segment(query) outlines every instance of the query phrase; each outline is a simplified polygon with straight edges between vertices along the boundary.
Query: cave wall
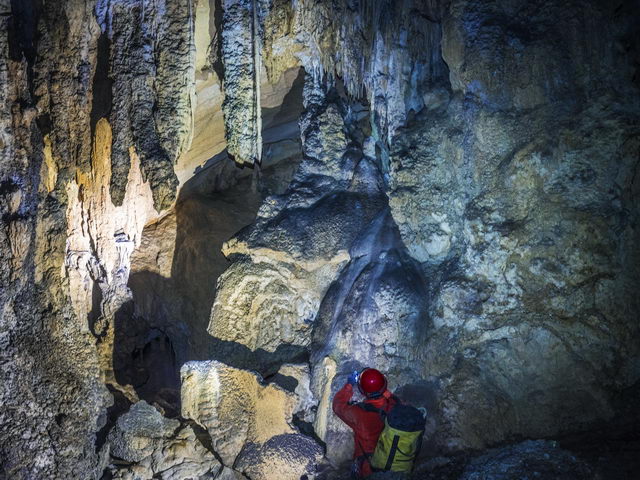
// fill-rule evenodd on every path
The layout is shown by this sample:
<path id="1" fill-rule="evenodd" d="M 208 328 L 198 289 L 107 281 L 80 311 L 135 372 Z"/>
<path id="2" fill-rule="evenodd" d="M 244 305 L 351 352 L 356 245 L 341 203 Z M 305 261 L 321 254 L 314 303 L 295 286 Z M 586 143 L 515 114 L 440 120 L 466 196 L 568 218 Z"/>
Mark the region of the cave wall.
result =
<path id="1" fill-rule="evenodd" d="M 141 246 L 144 226 L 173 214 L 178 185 L 187 183 L 196 170 L 212 171 L 207 162 L 218 164 L 226 146 L 221 116 L 222 86 L 214 68 L 216 23 L 212 2 L 105 2 L 63 1 L 2 2 L 2 143 L 2 341 L 1 476 L 9 478 L 100 478 L 109 458 L 109 442 L 104 442 L 112 421 L 109 414 L 140 398 L 129 382 L 119 382 L 114 371 L 114 343 L 125 330 L 117 329 L 123 310 L 134 301 L 130 283 L 131 254 Z M 296 155 L 295 105 L 282 109 L 282 101 L 298 76 L 296 69 L 265 87 L 267 127 L 272 129 L 269 162 Z M 198 180 L 209 193 L 209 181 L 220 189 L 237 184 L 242 176 L 226 165 L 223 173 Z M 289 176 L 294 161 L 281 172 L 264 180 L 270 192 Z M 251 220 L 256 204 L 239 221 L 238 228 Z M 226 226 L 217 235 L 231 235 Z M 279 123 L 288 125 L 280 135 Z"/>
<path id="2" fill-rule="evenodd" d="M 267 199 L 256 222 L 225 245 L 224 253 L 234 262 L 220 279 L 209 328 L 211 334 L 234 344 L 224 358 L 251 357 L 264 372 L 302 350 L 311 354 L 314 392 L 320 401 L 314 428 L 327 445 L 328 458 L 338 464 L 350 458 L 350 431 L 330 414 L 330 398 L 352 369 L 372 364 L 391 374 L 391 384 L 431 410 L 428 434 L 431 452 L 482 448 L 514 438 L 559 436 L 616 421 L 621 403 L 629 402 L 638 379 L 637 304 L 633 291 L 638 283 L 638 95 L 637 36 L 631 18 L 637 18 L 637 6 L 599 2 L 453 2 L 427 5 L 398 2 L 392 7 L 372 2 L 371 7 L 345 2 L 330 5 L 303 1 L 287 18 L 308 35 L 298 56 L 311 74 L 305 90 L 306 111 L 301 120 L 304 158 L 286 194 Z M 398 55 L 409 56 L 385 100 L 374 94 L 380 64 L 390 67 Z M 367 36 L 372 21 L 382 36 L 387 28 L 415 34 L 368 55 L 377 41 Z M 348 93 L 361 84 L 366 86 L 365 121 L 358 117 L 359 103 Z M 387 207 L 391 216 L 386 229 L 376 224 Z M 418 32 L 410 30 L 417 14 L 425 16 Z M 428 48 L 412 57 L 413 40 Z M 384 117 L 378 101 L 397 116 Z M 349 63 L 354 50 L 361 62 Z"/>
<path id="3" fill-rule="evenodd" d="M 638 382 L 638 302 L 633 292 L 640 281 L 638 250 L 638 73 L 629 28 L 632 15 L 622 4 L 557 2 L 544 4 L 491 2 L 452 2 L 443 23 L 442 56 L 449 67 L 450 93 L 434 92 L 431 103 L 393 143 L 388 191 L 392 212 L 411 255 L 421 262 L 430 283 L 429 313 L 434 327 L 424 350 L 427 354 L 423 375 L 437 381 L 441 424 L 434 438 L 448 447 L 480 447 L 514 437 L 548 437 L 611 421 L 616 415 L 619 392 Z"/>
<path id="4" fill-rule="evenodd" d="M 127 450 L 128 427 L 139 442 L 148 422 L 159 426 L 145 456 L 132 453 L 133 470 L 112 468 L 112 474 L 125 479 L 136 467 L 150 476 L 175 466 L 150 464 L 164 446 L 177 443 L 166 431 L 175 424 L 140 402 L 131 376 L 118 376 L 114 367 L 133 352 L 155 341 L 175 371 L 186 360 L 215 360 L 272 377 L 284 364 L 303 361 L 308 371 L 304 421 L 325 444 L 327 457 L 336 466 L 349 458 L 352 445 L 348 430 L 330 414 L 330 398 L 352 369 L 372 364 L 389 373 L 391 386 L 429 410 L 429 453 L 481 448 L 520 437 L 547 437 L 623 422 L 618 417 L 631 400 L 625 394 L 640 378 L 637 289 L 640 259 L 638 258 L 640 124 L 638 2 L 322 1 L 243 2 L 244 12 L 223 5 L 234 2 L 167 0 L 143 1 L 0 1 L 0 474 L 8 478 L 99 478 L 109 462 L 109 448 Z M 180 425 L 180 446 L 194 471 L 235 476 L 203 450 L 201 430 Z M 266 436 L 234 439 L 243 450 L 244 473 L 269 478 L 266 459 L 277 446 Z M 137 405 L 108 435 L 114 421 L 108 414 L 123 402 Z M 299 435 L 299 427 L 286 417 L 279 435 Z M 237 169 L 227 154 L 250 165 L 262 156 L 262 167 Z M 233 50 L 239 40 L 250 38 L 255 49 Z M 202 416 L 195 406 L 187 410 L 196 423 Z"/>
<path id="5" fill-rule="evenodd" d="M 1 59 L 2 91 L 2 230 L 1 353 L 2 375 L 1 442 L 2 476 L 6 478 L 54 478 L 62 472 L 77 472 L 90 478 L 94 476 L 99 463 L 94 447 L 94 436 L 110 398 L 100 379 L 97 356 L 87 320 L 78 318 L 69 299 L 69 280 L 65 273 L 67 184 L 73 181 L 76 171 L 90 170 L 91 135 L 90 131 L 91 81 L 99 31 L 91 6 L 83 2 L 69 2 L 64 5 L 4 1 L 0 7 L 2 11 Z"/>

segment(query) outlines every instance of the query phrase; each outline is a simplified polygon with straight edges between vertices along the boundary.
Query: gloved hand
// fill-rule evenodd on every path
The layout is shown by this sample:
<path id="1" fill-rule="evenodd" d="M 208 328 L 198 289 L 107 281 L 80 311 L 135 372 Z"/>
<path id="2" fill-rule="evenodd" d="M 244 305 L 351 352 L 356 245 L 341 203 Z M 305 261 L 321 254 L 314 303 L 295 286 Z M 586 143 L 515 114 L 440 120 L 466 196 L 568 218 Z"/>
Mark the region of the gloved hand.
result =
<path id="1" fill-rule="evenodd" d="M 348 383 L 352 385 L 352 386 L 356 386 L 358 384 L 359 376 L 359 372 L 356 370 L 351 373 L 348 378 Z"/>

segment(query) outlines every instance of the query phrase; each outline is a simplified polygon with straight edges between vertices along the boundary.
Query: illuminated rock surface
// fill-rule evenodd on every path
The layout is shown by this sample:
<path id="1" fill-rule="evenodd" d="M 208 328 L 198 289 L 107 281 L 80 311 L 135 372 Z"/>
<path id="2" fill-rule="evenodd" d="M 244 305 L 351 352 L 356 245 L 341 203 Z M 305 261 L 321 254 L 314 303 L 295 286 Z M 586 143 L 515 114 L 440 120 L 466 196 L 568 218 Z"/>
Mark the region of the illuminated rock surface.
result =
<path id="1" fill-rule="evenodd" d="M 353 444 L 349 430 L 331 413 L 331 399 L 350 371 L 370 364 L 388 373 L 390 388 L 430 413 L 417 478 L 520 478 L 534 469 L 551 478 L 631 478 L 638 469 L 639 394 L 640 176 L 640 10 L 636 2 L 445 0 L 440 1 L 206 0 L 0 0 L 0 478 L 157 478 L 284 479 L 345 477 Z"/>
<path id="2" fill-rule="evenodd" d="M 260 0 L 224 0 L 222 7 L 222 60 L 224 67 L 224 78 L 225 100 L 223 104 L 228 152 L 240 164 L 252 165 L 260 162 L 262 152 L 260 87 L 262 36 L 262 24 L 268 8 L 267 2 Z"/>
<path id="3" fill-rule="evenodd" d="M 114 479 L 159 478 L 165 480 L 177 480 L 187 478 L 215 478 L 223 468 L 214 455 L 203 446 L 190 426 L 181 426 L 180 421 L 166 419 L 155 408 L 142 401 L 133 405 L 130 410 L 119 418 L 116 425 L 109 435 L 110 454 L 131 466 L 110 467 Z"/>
<path id="4" fill-rule="evenodd" d="M 300 403 L 311 399 L 298 396 L 273 383 L 262 386 L 260 377 L 251 372 L 230 367 L 219 362 L 189 362 L 182 367 L 182 415 L 195 421 L 207 430 L 211 436 L 214 450 L 218 453 L 225 465 L 230 465 L 253 478 L 266 479 L 281 478 L 295 480 L 305 473 L 312 474 L 316 463 L 322 458 L 322 449 L 313 439 L 297 433 L 292 425 L 294 411 L 300 408 Z M 295 373 L 294 366 L 289 366 L 284 373 Z"/>

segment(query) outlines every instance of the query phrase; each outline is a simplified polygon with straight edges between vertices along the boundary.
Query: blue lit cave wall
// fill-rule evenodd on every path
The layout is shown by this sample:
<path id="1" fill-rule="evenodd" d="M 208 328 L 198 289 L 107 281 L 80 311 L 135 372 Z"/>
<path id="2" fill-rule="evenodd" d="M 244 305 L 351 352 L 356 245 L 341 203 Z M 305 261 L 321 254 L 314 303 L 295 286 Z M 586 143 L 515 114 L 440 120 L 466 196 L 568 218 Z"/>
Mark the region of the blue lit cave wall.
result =
<path id="1" fill-rule="evenodd" d="M 347 479 L 353 444 L 351 431 L 331 412 L 331 399 L 352 370 L 370 366 L 383 370 L 397 395 L 428 412 L 423 447 L 412 478 L 421 479 L 613 479 L 636 478 L 640 455 L 640 299 L 640 3 L 636 0 L 331 0 L 0 0 L 0 479 Z"/>

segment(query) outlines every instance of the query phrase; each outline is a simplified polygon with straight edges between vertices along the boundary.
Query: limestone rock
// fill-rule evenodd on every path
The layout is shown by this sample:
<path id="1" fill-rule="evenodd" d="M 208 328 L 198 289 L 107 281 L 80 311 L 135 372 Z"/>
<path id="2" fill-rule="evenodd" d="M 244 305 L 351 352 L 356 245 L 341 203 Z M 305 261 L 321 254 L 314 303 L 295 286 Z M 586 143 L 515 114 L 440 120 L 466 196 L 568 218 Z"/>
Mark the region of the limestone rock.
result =
<path id="1" fill-rule="evenodd" d="M 317 0 L 296 1 L 292 21 L 296 39 L 304 46 L 297 55 L 308 72 L 321 76 L 322 70 L 330 76 L 337 75 L 342 79 L 348 92 L 358 98 L 364 90 L 371 106 L 376 139 L 382 147 L 389 142 L 398 128 L 404 124 L 411 109 L 418 111 L 424 105 L 418 87 L 440 82 L 446 75 L 446 67 L 439 55 L 441 34 L 440 20 L 445 2 L 393 2 L 375 1 L 355 3 L 346 0 L 329 3 Z M 405 40 L 397 42 L 398 31 L 403 33 Z"/>
<path id="2" fill-rule="evenodd" d="M 16 479 L 45 478 L 95 478 L 102 454 L 95 451 L 95 433 L 104 423 L 103 413 L 112 399 L 101 380 L 94 340 L 86 327 L 87 320 L 74 312 L 64 276 L 67 196 L 66 187 L 78 168 L 86 168 L 91 156 L 91 80 L 99 31 L 93 17 L 94 1 L 49 2 L 44 4 L 0 1 L 0 277 L 0 447 L 0 476 Z"/>
<path id="3" fill-rule="evenodd" d="M 496 20 L 513 9 L 515 4 L 455 2 L 443 18 L 443 56 L 449 67 L 452 97 L 423 112 L 393 141 L 388 192 L 391 211 L 410 254 L 419 262 L 430 281 L 429 312 L 434 327 L 422 349 L 426 354 L 422 376 L 444 378 L 433 385 L 441 404 L 436 441 L 450 448 L 481 448 L 517 433 L 530 437 L 549 437 L 583 422 L 592 423 L 614 416 L 614 390 L 637 381 L 637 347 L 627 340 L 634 337 L 620 319 L 636 317 L 639 306 L 630 286 L 640 278 L 637 255 L 620 252 L 634 252 L 639 232 L 631 220 L 639 214 L 631 172 L 637 170 L 638 109 L 623 107 L 630 95 L 629 76 L 609 76 L 606 70 L 628 72 L 628 61 L 621 56 L 592 56 L 603 37 L 572 37 L 567 26 L 583 13 L 590 19 L 612 26 L 599 32 L 611 41 L 627 29 L 626 21 L 614 22 L 610 9 L 591 3 L 588 12 L 575 12 L 569 3 L 532 7 L 536 13 L 519 10 L 508 26 Z M 572 44 L 585 53 L 565 61 L 557 45 Z M 553 70 L 557 83 L 549 84 L 547 68 Z M 634 352 L 624 361 L 616 352 Z M 600 299 L 615 298 L 615 304 Z"/>
<path id="4" fill-rule="evenodd" d="M 321 459 L 323 455 L 322 448 L 312 439 L 300 434 L 283 434 L 274 436 L 261 445 L 251 443 L 245 446 L 237 459 L 235 467 L 253 480 L 298 480 L 305 475 L 312 477 L 316 470 L 315 466 Z"/>
<path id="5" fill-rule="evenodd" d="M 132 406 L 130 410 L 118 419 L 116 426 L 109 435 L 108 440 L 111 446 L 111 454 L 126 461 L 139 462 L 144 458 L 149 456 L 160 447 L 165 439 L 173 436 L 175 431 L 181 425 L 178 420 L 164 418 L 159 411 L 144 401 L 140 401 Z"/>
<path id="6" fill-rule="evenodd" d="M 224 467 L 220 474 L 216 477 L 216 480 L 244 480 L 246 477 L 241 473 L 234 470 L 230 468 Z"/>
<path id="7" fill-rule="evenodd" d="M 296 433 L 291 424 L 293 413 L 297 403 L 295 395 L 274 384 L 261 385 L 261 379 L 256 373 L 231 367 L 216 361 L 188 362 L 181 368 L 182 384 L 182 415 L 195 421 L 206 429 L 211 436 L 214 450 L 218 453 L 226 466 L 233 466 L 236 458 L 245 445 L 250 444 L 262 445 L 274 436 Z"/>
<path id="8" fill-rule="evenodd" d="M 213 454 L 200 443 L 191 427 L 187 425 L 181 425 L 179 420 L 165 418 L 155 408 L 141 401 L 132 406 L 128 412 L 119 418 L 116 425 L 109 435 L 108 440 L 111 447 L 111 455 L 119 459 L 134 463 L 129 467 L 110 466 L 113 478 L 125 480 L 159 478 L 165 480 L 180 480 L 185 478 L 202 479 L 211 479 L 216 478 L 222 467 Z"/>
<path id="9" fill-rule="evenodd" d="M 228 153 L 239 163 L 251 165 L 256 162 L 260 162 L 262 154 L 262 128 L 260 99 L 262 34 L 262 27 L 268 8 L 268 3 L 263 0 L 225 0 L 223 6 L 222 57 L 224 68 L 224 79 L 225 99 L 223 105 Z"/>
<path id="10" fill-rule="evenodd" d="M 223 252 L 236 260 L 220 279 L 208 331 L 217 339 L 249 348 L 236 348 L 234 352 L 227 350 L 228 358 L 244 361 L 251 352 L 267 352 L 259 355 L 266 371 L 279 362 L 292 361 L 291 354 L 307 346 L 310 342 L 312 323 L 323 295 L 349 257 L 347 253 L 352 242 L 384 206 L 384 202 L 377 172 L 355 147 L 349 146 L 344 130 L 344 121 L 337 105 L 326 102 L 323 87 L 309 77 L 305 87 L 306 114 L 301 123 L 306 155 L 287 191 L 282 195 L 268 198 L 260 209 L 258 222 L 241 232 L 224 246 Z"/>
<path id="11" fill-rule="evenodd" d="M 105 59 L 113 82 L 112 108 L 110 117 L 114 132 L 112 166 L 111 195 L 116 206 L 123 203 L 125 182 L 130 164 L 130 148 L 134 147 L 140 158 L 144 179 L 150 182 L 156 209 L 160 211 L 169 207 L 174 200 L 178 183 L 172 166 L 180 153 L 185 151 L 191 141 L 193 117 L 192 109 L 194 90 L 195 49 L 193 34 L 192 0 L 168 0 L 163 8 L 157 8 L 155 4 L 144 4 L 131 0 L 110 5 L 101 1 L 98 13 L 105 35 L 110 43 L 110 58 Z"/>
<path id="12" fill-rule="evenodd" d="M 297 401 L 293 411 L 294 415 L 298 415 L 302 419 L 307 422 L 313 422 L 318 401 L 311 389 L 311 385 L 310 370 L 308 364 L 284 364 L 279 369 L 274 382 L 286 389 L 293 392 L 296 395 Z"/>
<path id="13" fill-rule="evenodd" d="M 216 4 L 208 1 L 196 1 L 194 41 L 196 50 L 194 111 L 193 138 L 190 148 L 178 158 L 175 170 L 182 187 L 199 171 L 214 168 L 212 164 L 217 163 L 216 168 L 223 164 L 236 176 L 251 175 L 251 169 L 238 169 L 229 160 L 226 152 L 225 123 L 222 107 L 225 97 L 223 82 L 225 74 L 222 62 L 222 26 L 223 9 Z M 299 64 L 294 60 L 270 76 L 263 66 L 258 79 L 262 119 L 262 152 L 262 170 L 276 163 L 299 155 L 299 136 L 297 122 L 301 109 L 294 83 L 298 77 Z M 237 135 L 232 131 L 238 131 L 239 124 L 228 125 L 230 135 Z M 248 112 L 245 108 L 234 113 L 241 116 Z M 233 97 L 233 88 L 229 85 L 228 97 Z M 236 55 L 237 51 L 231 51 L 229 55 Z"/>
<path id="14" fill-rule="evenodd" d="M 140 242 L 146 220 L 156 215 L 149 184 L 143 181 L 139 158 L 134 153 L 128 175 L 123 206 L 115 207 L 110 198 L 109 182 L 113 175 L 111 168 L 111 155 L 112 129 L 105 118 L 99 120 L 95 127 L 92 161 L 93 171 L 89 174 L 78 173 L 76 181 L 67 185 L 67 195 L 82 199 L 69 205 L 66 212 L 67 222 L 67 246 L 65 272 L 70 284 L 70 293 L 73 307 L 80 317 L 87 319 L 85 329 L 101 338 L 98 348 L 103 375 L 106 382 L 115 383 L 113 371 L 114 314 L 131 296 L 128 288 L 130 255 Z"/>

